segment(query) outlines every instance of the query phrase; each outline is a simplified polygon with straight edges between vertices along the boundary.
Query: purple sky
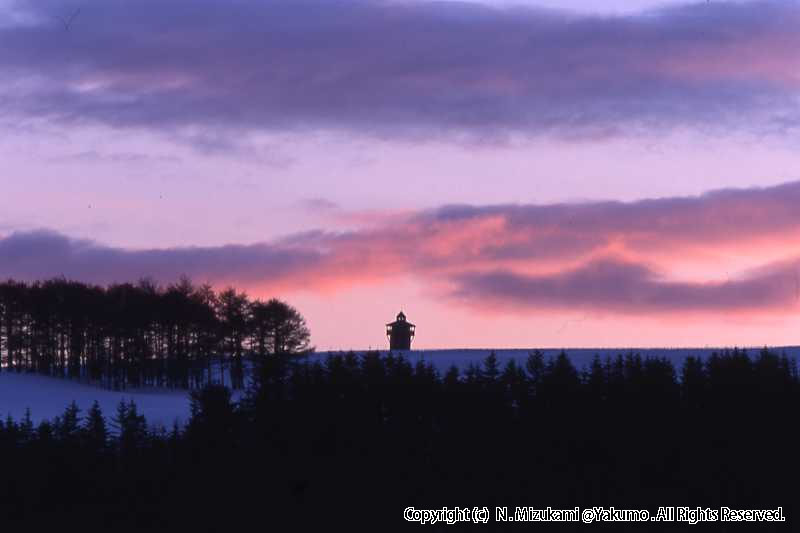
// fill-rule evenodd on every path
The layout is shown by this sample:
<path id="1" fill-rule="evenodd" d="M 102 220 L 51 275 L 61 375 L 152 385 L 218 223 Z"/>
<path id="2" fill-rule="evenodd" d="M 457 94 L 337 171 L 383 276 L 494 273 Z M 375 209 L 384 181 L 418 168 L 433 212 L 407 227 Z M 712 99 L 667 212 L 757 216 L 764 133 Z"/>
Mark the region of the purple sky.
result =
<path id="1" fill-rule="evenodd" d="M 725 2 L 532 2 L 330 1 L 112 0 L 85 2 L 0 0 L 0 276 L 32 279 L 60 275 L 106 283 L 150 275 L 166 283 L 185 273 L 197 280 L 241 286 L 256 296 L 287 298 L 306 315 L 319 348 L 383 346 L 382 326 L 402 307 L 419 327 L 419 347 L 797 344 L 796 323 L 800 164 L 796 142 L 800 117 L 800 6 L 788 1 Z M 81 9 L 68 30 L 57 20 Z"/>

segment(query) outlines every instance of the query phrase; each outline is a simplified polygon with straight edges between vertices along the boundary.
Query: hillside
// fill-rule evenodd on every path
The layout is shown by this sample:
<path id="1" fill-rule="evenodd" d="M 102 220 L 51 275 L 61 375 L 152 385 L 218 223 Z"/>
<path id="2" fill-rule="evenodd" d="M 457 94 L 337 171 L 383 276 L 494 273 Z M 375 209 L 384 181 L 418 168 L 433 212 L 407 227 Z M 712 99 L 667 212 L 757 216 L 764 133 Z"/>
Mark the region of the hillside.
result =
<path id="1" fill-rule="evenodd" d="M 42 376 L 33 374 L 19 374 L 2 372 L 0 376 L 0 415 L 4 417 L 9 414 L 18 421 L 23 417 L 27 408 L 31 410 L 31 418 L 36 424 L 45 419 L 51 419 L 61 414 L 69 403 L 74 400 L 84 414 L 96 399 L 99 403 L 105 416 L 110 420 L 113 416 L 120 401 L 135 401 L 140 413 L 144 414 L 149 424 L 171 427 L 175 419 L 183 423 L 189 416 L 189 397 L 187 391 L 155 390 L 128 390 L 119 392 L 103 389 L 69 380 Z"/>

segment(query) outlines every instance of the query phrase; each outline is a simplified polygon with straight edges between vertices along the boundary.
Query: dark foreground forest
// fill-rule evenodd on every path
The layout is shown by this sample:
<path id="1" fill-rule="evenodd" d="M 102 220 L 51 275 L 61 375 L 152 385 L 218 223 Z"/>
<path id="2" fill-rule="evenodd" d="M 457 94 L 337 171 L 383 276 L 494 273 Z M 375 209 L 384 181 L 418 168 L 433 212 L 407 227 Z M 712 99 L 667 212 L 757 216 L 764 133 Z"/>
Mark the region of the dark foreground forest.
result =
<path id="1" fill-rule="evenodd" d="M 70 407 L 57 420 L 35 427 L 28 421 L 5 421 L 0 428 L 0 518 L 32 524 L 47 521 L 90 529 L 132 528 L 201 531 L 307 531 L 314 525 L 330 530 L 521 531 L 603 530 L 608 531 L 789 531 L 797 521 L 798 450 L 795 428 L 800 388 L 796 363 L 766 350 L 757 354 L 736 351 L 717 354 L 704 361 L 690 358 L 677 371 L 668 361 L 628 355 L 602 361 L 597 358 L 589 368 L 577 370 L 565 354 L 549 361 L 532 352 L 525 365 L 498 368 L 495 356 L 461 374 L 455 368 L 443 375 L 423 364 L 413 366 L 400 357 L 375 353 L 331 355 L 325 362 L 297 363 L 287 354 L 262 357 L 244 401 L 233 403 L 228 388 L 213 384 L 192 392 L 192 419 L 186 428 L 152 432 L 132 405 L 121 405 L 117 413 L 77 413 Z M 758 509 L 783 508 L 787 523 L 633 524 L 495 524 L 494 506 L 567 508 L 597 506 L 649 510 L 654 514 L 659 506 Z M 489 507 L 493 517 L 487 525 L 408 524 L 403 519 L 404 508 Z"/>

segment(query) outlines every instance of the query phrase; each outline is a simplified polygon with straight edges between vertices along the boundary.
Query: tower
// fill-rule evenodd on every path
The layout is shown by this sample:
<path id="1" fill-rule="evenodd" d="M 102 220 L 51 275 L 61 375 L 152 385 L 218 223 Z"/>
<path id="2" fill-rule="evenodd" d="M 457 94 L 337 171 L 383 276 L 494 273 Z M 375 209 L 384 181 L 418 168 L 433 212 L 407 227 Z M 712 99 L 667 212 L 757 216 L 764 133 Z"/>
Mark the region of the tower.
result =
<path id="1" fill-rule="evenodd" d="M 386 325 L 386 333 L 389 338 L 391 350 L 411 350 L 411 340 L 414 336 L 415 332 L 415 325 L 407 321 L 405 314 L 401 310 L 394 321 Z"/>

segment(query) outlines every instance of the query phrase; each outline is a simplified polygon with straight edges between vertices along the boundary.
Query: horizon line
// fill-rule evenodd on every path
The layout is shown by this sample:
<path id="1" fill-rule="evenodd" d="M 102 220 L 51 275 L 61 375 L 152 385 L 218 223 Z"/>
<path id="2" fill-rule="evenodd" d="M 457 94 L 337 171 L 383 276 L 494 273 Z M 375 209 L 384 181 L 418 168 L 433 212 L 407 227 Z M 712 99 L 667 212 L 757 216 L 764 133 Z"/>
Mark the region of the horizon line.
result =
<path id="1" fill-rule="evenodd" d="M 394 350 L 387 348 L 357 348 L 318 350 L 309 353 L 332 353 L 363 352 L 375 351 L 380 352 L 413 352 L 436 351 L 529 351 L 538 350 L 542 351 L 575 350 L 621 350 L 625 351 L 638 350 L 706 350 L 761 349 L 800 348 L 800 344 L 792 345 L 768 345 L 735 345 L 731 346 L 719 345 L 666 347 L 662 346 L 636 346 L 588 347 L 532 347 L 458 348 L 413 348 L 409 350 Z"/>

